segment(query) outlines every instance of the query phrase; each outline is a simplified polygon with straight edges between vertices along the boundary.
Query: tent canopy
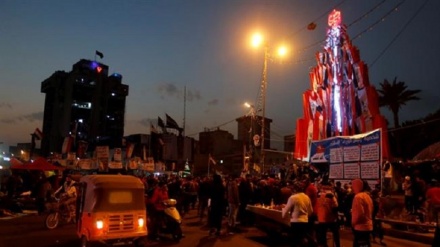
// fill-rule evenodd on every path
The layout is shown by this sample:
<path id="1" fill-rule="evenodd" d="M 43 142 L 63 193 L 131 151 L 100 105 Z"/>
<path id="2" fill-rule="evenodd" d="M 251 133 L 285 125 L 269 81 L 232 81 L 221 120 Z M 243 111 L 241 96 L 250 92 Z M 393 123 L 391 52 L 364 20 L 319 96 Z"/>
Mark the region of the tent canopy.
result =
<path id="1" fill-rule="evenodd" d="M 49 171 L 56 170 L 60 170 L 65 169 L 62 167 L 53 165 L 53 164 L 49 162 L 45 159 L 41 157 L 40 157 L 35 160 L 36 161 L 30 162 L 28 162 L 24 164 L 15 163 L 15 165 L 12 161 L 11 164 L 12 164 L 11 169 L 32 170 Z"/>
<path id="2" fill-rule="evenodd" d="M 426 160 L 430 160 L 440 158 L 440 142 L 437 142 L 427 147 L 421 151 L 415 156 L 414 155 L 413 161 Z"/>

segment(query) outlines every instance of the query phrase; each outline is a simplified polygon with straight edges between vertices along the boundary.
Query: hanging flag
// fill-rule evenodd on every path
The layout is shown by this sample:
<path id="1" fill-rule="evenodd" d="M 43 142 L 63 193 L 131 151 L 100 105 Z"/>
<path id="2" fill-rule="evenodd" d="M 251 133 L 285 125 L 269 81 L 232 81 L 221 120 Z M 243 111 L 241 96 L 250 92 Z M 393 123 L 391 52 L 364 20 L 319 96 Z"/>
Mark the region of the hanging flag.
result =
<path id="1" fill-rule="evenodd" d="M 77 157 L 81 158 L 85 157 L 85 156 L 87 152 L 88 146 L 88 142 L 87 142 L 83 140 L 81 140 L 80 142 L 79 140 L 77 151 Z"/>
<path id="2" fill-rule="evenodd" d="M 96 49 L 95 54 L 101 58 L 102 60 L 104 56 L 103 53 L 97 50 Z"/>
<path id="3" fill-rule="evenodd" d="M 311 164 L 310 164 L 309 168 L 311 168 L 309 169 L 315 173 L 319 173 L 319 169 L 315 166 Z"/>
<path id="4" fill-rule="evenodd" d="M 158 126 L 162 128 L 165 128 L 165 125 L 163 121 L 159 116 L 158 119 Z"/>
<path id="5" fill-rule="evenodd" d="M 62 149 L 62 154 L 66 154 L 69 153 L 72 147 L 73 139 L 71 136 L 66 136 L 68 137 L 65 137 L 63 142 Z"/>
<path id="6" fill-rule="evenodd" d="M 170 128 L 177 129 L 179 130 L 180 128 L 176 121 L 173 119 L 167 114 L 166 115 L 166 127 Z"/>
<path id="7" fill-rule="evenodd" d="M 131 158 L 132 155 L 134 150 L 135 144 L 133 143 L 127 142 L 126 145 L 126 158 L 129 158 L 127 159 Z"/>
<path id="8" fill-rule="evenodd" d="M 214 165 L 216 165 L 216 161 L 214 159 L 211 155 L 210 153 L 209 156 L 209 162 L 210 162 Z"/>
<path id="9" fill-rule="evenodd" d="M 43 138 L 43 134 L 42 131 L 38 128 L 36 128 L 33 134 L 33 136 L 34 136 L 36 140 L 41 140 Z"/>
<path id="10" fill-rule="evenodd" d="M 162 147 L 163 145 L 164 147 L 165 143 L 162 138 L 163 137 L 159 137 L 159 142 Z"/>
<path id="11" fill-rule="evenodd" d="M 150 122 L 150 133 L 156 133 L 157 135 L 158 132 L 154 125 Z"/>
<path id="12" fill-rule="evenodd" d="M 77 140 L 78 128 L 78 122 L 75 122 L 73 129 L 71 132 L 71 135 L 73 139 L 73 146 L 76 147 Z"/>

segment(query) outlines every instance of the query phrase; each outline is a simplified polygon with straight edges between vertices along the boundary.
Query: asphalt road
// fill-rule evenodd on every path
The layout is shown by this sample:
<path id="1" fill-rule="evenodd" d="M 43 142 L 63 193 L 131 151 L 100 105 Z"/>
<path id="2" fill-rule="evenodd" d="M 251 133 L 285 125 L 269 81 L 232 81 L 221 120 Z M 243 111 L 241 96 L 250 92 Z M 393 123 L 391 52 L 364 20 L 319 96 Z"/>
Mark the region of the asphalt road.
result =
<path id="1" fill-rule="evenodd" d="M 161 240 L 157 241 L 149 241 L 146 247 L 153 246 L 216 247 L 244 246 L 249 247 L 278 246 L 289 246 L 285 235 L 281 234 L 276 237 L 271 237 L 264 231 L 257 227 L 240 227 L 240 232 L 231 235 L 224 233 L 218 237 L 212 237 L 208 235 L 208 228 L 205 221 L 201 223 L 196 216 L 196 210 L 192 210 L 185 218 L 182 226 L 185 236 L 179 243 L 174 242 L 167 236 L 162 236 Z M 75 233 L 75 224 L 62 225 L 58 228 L 53 230 L 47 230 L 44 226 L 44 216 L 30 215 L 9 219 L 0 219 L 0 247 L 55 247 L 59 246 L 68 247 L 75 247 L 80 246 L 80 242 Z M 385 242 L 388 247 L 427 247 L 431 245 L 385 236 Z M 341 230 L 341 242 L 342 246 L 347 247 L 352 246 L 352 235 L 349 230 Z M 330 238 L 328 246 L 332 246 Z M 376 243 L 371 246 L 381 246 Z"/>

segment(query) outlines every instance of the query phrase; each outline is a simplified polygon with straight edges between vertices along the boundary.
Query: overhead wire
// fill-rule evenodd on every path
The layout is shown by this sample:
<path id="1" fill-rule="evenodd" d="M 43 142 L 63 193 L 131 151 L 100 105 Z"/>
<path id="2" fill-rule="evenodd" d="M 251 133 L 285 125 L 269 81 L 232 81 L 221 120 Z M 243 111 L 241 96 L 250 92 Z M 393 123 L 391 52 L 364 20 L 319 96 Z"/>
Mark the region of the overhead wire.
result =
<path id="1" fill-rule="evenodd" d="M 397 8 L 405 2 L 405 0 L 402 0 L 384 15 L 377 21 L 370 25 L 352 38 L 351 40 L 354 40 L 360 37 L 365 33 L 372 30 L 376 25 L 383 21 L 390 15 L 397 10 Z M 382 4 L 386 2 L 386 0 L 383 0 L 383 1 L 377 4 L 371 8 L 366 12 L 356 19 L 350 23 L 349 23 L 347 27 L 350 27 L 358 23 L 380 7 Z M 324 43 L 326 39 L 321 40 L 306 46 L 300 49 L 297 53 L 300 54 L 311 48 Z M 310 59 L 297 60 L 296 64 L 299 64 L 314 60 L 314 58 L 310 58 Z"/>
<path id="2" fill-rule="evenodd" d="M 386 13 L 382 17 L 372 24 L 367 28 L 362 31 L 358 34 L 353 37 L 352 40 L 354 40 L 360 37 L 365 33 L 370 31 L 373 30 L 374 27 L 385 20 L 387 17 L 396 11 L 397 11 L 400 6 L 401 5 L 406 1 L 404 0 L 403 0 L 400 2 Z"/>
<path id="3" fill-rule="evenodd" d="M 385 53 L 397 39 L 406 29 L 409 25 L 427 4 L 428 0 L 425 0 L 425 1 L 417 10 L 414 14 L 405 24 L 402 28 L 394 37 L 390 42 L 380 53 L 373 61 L 369 67 L 371 68 Z"/>
<path id="4" fill-rule="evenodd" d="M 362 35 L 372 30 L 376 26 L 383 21 L 389 16 L 398 10 L 398 9 L 406 0 L 402 0 L 394 6 L 379 19 L 360 32 L 351 39 L 352 40 L 362 37 Z M 420 12 L 426 4 L 427 4 L 428 0 L 426 0 L 399 32 L 384 49 L 373 62 L 369 67 L 371 68 L 376 62 L 387 50 L 397 39 L 409 25 Z M 351 22 L 348 26 L 349 27 L 358 23 L 380 7 L 387 0 L 383 0 L 371 8 L 366 12 L 358 18 Z M 329 10 L 313 20 L 312 22 L 315 22 L 324 17 L 332 10 L 343 4 L 347 0 L 343 0 L 337 4 Z M 319 41 L 306 46 L 296 52 L 301 53 L 319 44 L 324 43 L 325 39 Z M 215 129 L 226 125 L 236 120 L 234 119 L 224 123 L 207 129 Z M 307 25 L 302 27 L 293 33 L 286 37 L 291 37 L 306 29 Z M 309 59 L 297 60 L 294 64 L 304 63 L 315 59 L 313 57 Z M 255 103 L 256 101 L 258 104 L 258 99 L 261 98 L 261 84 L 256 97 Z M 261 128 L 261 123 L 258 123 L 260 126 Z"/>

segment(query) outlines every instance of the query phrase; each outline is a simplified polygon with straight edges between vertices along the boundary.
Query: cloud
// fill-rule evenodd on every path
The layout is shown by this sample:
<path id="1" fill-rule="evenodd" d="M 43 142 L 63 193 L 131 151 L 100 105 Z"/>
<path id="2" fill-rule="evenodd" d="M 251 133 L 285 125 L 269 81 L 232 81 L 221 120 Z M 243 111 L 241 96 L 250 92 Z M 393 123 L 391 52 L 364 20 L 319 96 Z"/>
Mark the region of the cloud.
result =
<path id="1" fill-rule="evenodd" d="M 6 124 L 12 124 L 16 123 L 16 120 L 14 119 L 0 119 L 0 122 Z"/>
<path id="2" fill-rule="evenodd" d="M 179 91 L 175 84 L 169 83 L 163 83 L 159 85 L 158 86 L 158 92 L 163 96 L 175 97 L 179 97 L 180 92 Z"/>
<path id="3" fill-rule="evenodd" d="M 31 122 L 38 121 L 42 121 L 44 113 L 41 111 L 42 112 L 37 112 L 25 115 L 22 115 L 15 118 L 1 118 L 0 121 L 1 123 L 8 124 L 14 124 L 18 122 L 26 121 Z"/>
<path id="4" fill-rule="evenodd" d="M 149 127 L 150 127 L 150 123 L 153 123 L 151 124 L 156 125 L 157 119 L 146 118 L 142 118 L 144 119 L 139 120 L 139 123 L 144 126 Z"/>
<path id="5" fill-rule="evenodd" d="M 163 82 L 165 83 L 162 83 L 157 86 L 157 90 L 159 93 L 161 98 L 164 99 L 168 97 L 176 98 L 180 100 L 183 99 L 184 92 L 183 89 L 179 89 L 175 84 L 171 83 Z M 190 102 L 203 99 L 199 91 L 197 90 L 192 91 L 187 89 L 186 92 L 186 100 Z"/>
<path id="6" fill-rule="evenodd" d="M 10 103 L 4 102 L 0 102 L 0 108 L 7 108 L 12 109 L 12 105 Z"/>
<path id="7" fill-rule="evenodd" d="M 201 100 L 202 98 L 199 91 L 197 90 L 193 92 L 194 91 L 187 90 L 187 100 L 190 102 L 197 100 Z"/>
<path id="8" fill-rule="evenodd" d="M 218 99 L 214 99 L 208 102 L 209 107 L 210 106 L 213 106 L 218 105 L 219 101 Z"/>
<path id="9" fill-rule="evenodd" d="M 37 112 L 25 115 L 20 116 L 19 115 L 18 120 L 23 121 L 27 121 L 32 122 L 37 121 L 41 121 L 43 120 L 44 112 L 40 111 L 42 112 Z"/>

